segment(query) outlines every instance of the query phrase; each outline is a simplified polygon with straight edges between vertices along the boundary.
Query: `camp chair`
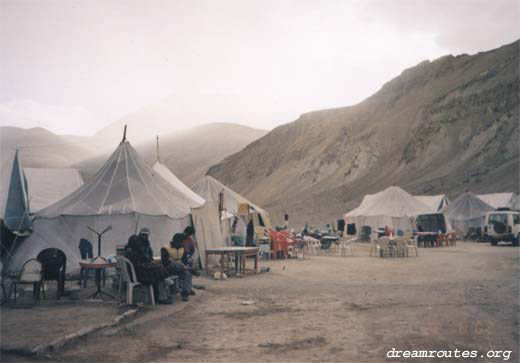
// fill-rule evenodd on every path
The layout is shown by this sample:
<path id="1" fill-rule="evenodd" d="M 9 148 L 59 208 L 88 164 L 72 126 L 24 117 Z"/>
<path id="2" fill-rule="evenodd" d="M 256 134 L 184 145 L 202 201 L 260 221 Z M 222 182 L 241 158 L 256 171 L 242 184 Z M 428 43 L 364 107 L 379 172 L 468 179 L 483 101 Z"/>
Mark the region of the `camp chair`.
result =
<path id="1" fill-rule="evenodd" d="M 445 244 L 446 242 L 446 235 L 442 233 L 438 233 L 436 238 L 435 241 L 435 246 L 438 247 L 442 247 L 444 242 Z"/>
<path id="2" fill-rule="evenodd" d="M 148 300 L 152 306 L 155 306 L 155 303 L 153 287 L 152 285 L 142 285 L 137 279 L 134 266 L 131 261 L 124 257 L 120 255 L 121 271 L 121 275 L 122 281 L 127 283 L 127 298 L 126 300 L 127 304 L 133 304 L 133 291 L 135 287 L 140 285 L 145 286 L 147 290 Z M 119 301 L 121 304 L 122 288 L 122 283 L 119 283 Z"/>
<path id="3" fill-rule="evenodd" d="M 273 255 L 273 259 L 284 258 L 288 257 L 287 256 L 287 251 L 284 247 L 284 242 L 279 233 L 272 229 L 269 230 L 272 245 Z"/>
<path id="4" fill-rule="evenodd" d="M 456 232 L 449 232 L 447 235 L 447 244 L 449 241 L 449 245 L 452 246 L 456 246 L 456 241 L 457 237 Z"/>
<path id="5" fill-rule="evenodd" d="M 45 293 L 43 284 L 42 279 L 42 264 L 38 260 L 33 258 L 28 260 L 24 263 L 20 272 L 16 280 L 12 282 L 10 290 L 10 296 L 13 296 L 14 291 L 14 303 L 16 303 L 17 291 L 17 285 L 33 285 L 33 295 L 35 303 L 39 300 L 40 292 L 40 288 L 45 299 Z"/>
<path id="6" fill-rule="evenodd" d="M 396 253 L 398 257 L 408 257 L 408 248 L 407 241 L 403 238 L 401 237 L 394 240 L 395 241 L 396 249 Z"/>
<path id="7" fill-rule="evenodd" d="M 58 249 L 54 248 L 48 248 L 43 250 L 38 254 L 37 259 L 42 264 L 43 274 L 43 281 L 57 281 L 57 299 L 64 295 L 65 285 L 66 261 L 66 256 L 64 252 Z"/>
<path id="8" fill-rule="evenodd" d="M 372 253 L 375 252 L 375 256 L 383 257 L 389 255 L 389 237 L 388 239 L 387 235 L 376 240 L 374 240 L 371 247 L 369 256 L 372 256 Z"/>
<path id="9" fill-rule="evenodd" d="M 415 250 L 415 254 L 416 258 L 418 256 L 418 252 L 417 239 L 418 238 L 414 237 L 412 233 L 407 231 L 408 232 L 405 232 L 404 240 L 406 241 L 407 247 L 407 256 L 409 255 L 409 251 L 410 249 L 414 249 Z"/>
<path id="10" fill-rule="evenodd" d="M 353 256 L 352 243 L 356 238 L 347 238 L 343 237 L 340 241 L 339 245 L 341 256 L 344 257 L 347 255 L 347 249 L 349 250 L 351 255 Z"/>
<path id="11" fill-rule="evenodd" d="M 254 228 L 255 234 L 255 238 L 257 242 L 257 245 L 260 245 L 262 243 L 268 242 L 269 240 L 269 234 L 266 227 L 261 226 L 257 226 Z"/>

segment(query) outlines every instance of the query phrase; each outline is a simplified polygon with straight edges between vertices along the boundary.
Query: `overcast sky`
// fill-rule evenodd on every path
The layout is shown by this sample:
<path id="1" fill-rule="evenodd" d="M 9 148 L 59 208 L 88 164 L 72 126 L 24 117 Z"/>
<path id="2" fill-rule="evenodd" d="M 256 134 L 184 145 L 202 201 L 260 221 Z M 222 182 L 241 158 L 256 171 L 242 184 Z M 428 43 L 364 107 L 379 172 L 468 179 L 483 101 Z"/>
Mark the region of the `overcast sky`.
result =
<path id="1" fill-rule="evenodd" d="M 432 60 L 446 54 L 474 53 L 507 44 L 519 38 L 520 1 L 516 0 L 458 0 L 336 1 L 274 0 L 144 1 L 0 0 L 0 125 L 27 127 L 42 126 L 54 132 L 88 135 L 127 115 L 144 107 L 176 110 L 172 129 L 209 122 L 235 122 L 267 129 L 295 120 L 301 113 L 317 109 L 350 105 L 361 101 L 403 70 L 427 59 Z"/>

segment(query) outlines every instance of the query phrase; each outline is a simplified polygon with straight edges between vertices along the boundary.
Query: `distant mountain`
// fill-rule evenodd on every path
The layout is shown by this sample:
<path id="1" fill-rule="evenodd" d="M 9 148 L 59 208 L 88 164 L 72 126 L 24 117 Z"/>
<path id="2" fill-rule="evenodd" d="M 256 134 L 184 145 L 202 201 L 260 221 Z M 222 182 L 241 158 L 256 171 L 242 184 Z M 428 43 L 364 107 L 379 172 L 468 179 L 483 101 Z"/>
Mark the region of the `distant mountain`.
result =
<path id="1" fill-rule="evenodd" d="M 358 204 L 365 193 L 374 193 L 394 183 L 415 194 L 447 193 L 452 198 L 467 189 L 480 193 L 511 191 L 518 190 L 520 183 L 519 92 L 519 41 L 506 46 L 474 55 L 446 56 L 432 62 L 425 61 L 407 70 L 383 86 L 377 93 L 355 106 L 311 112 L 303 115 L 296 121 L 276 128 L 260 139 L 209 169 L 209 174 L 272 212 L 275 223 L 281 223 L 281 214 L 288 212 L 293 224 L 330 222 Z"/>
<path id="2" fill-rule="evenodd" d="M 161 162 L 167 166 L 175 175 L 188 185 L 192 184 L 205 174 L 209 166 L 221 161 L 226 157 L 241 150 L 248 144 L 265 135 L 268 131 L 255 129 L 246 126 L 228 123 L 213 123 L 160 136 L 160 154 Z M 145 160 L 151 165 L 157 160 L 156 147 L 156 137 L 152 136 L 145 142 L 134 144 L 136 149 Z M 109 155 L 107 154 L 79 163 L 76 165 L 88 179 L 104 162 Z M 130 142 L 134 141 L 129 137 Z"/>
<path id="3" fill-rule="evenodd" d="M 77 140 L 73 140 L 54 134 L 47 130 L 42 128 L 38 128 L 24 129 L 16 127 L 0 127 L 0 153 L 2 163 L 6 161 L 10 161 L 16 148 L 20 149 L 20 157 L 24 167 L 35 167 L 60 168 L 68 166 L 92 155 L 91 151 Z"/>
<path id="4" fill-rule="evenodd" d="M 288 111 L 270 111 L 249 107 L 252 99 L 246 95 L 231 95 L 224 92 L 214 92 L 209 91 L 193 92 L 188 91 L 178 94 L 173 94 L 158 102 L 147 106 L 124 116 L 97 132 L 94 136 L 119 140 L 122 136 L 124 125 L 128 125 L 127 137 L 136 144 L 146 141 L 158 135 L 165 135 L 195 126 L 200 126 L 207 124 L 220 123 L 224 121 L 234 124 L 253 123 L 260 123 L 266 120 L 277 121 L 286 120 L 295 113 Z"/>

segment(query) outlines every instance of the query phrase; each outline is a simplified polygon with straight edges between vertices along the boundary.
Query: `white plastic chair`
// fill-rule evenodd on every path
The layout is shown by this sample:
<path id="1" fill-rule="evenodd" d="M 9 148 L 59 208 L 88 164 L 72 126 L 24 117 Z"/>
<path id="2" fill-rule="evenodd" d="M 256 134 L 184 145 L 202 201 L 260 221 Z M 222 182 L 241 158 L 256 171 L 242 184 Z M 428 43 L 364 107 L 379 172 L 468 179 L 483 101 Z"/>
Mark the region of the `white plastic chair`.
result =
<path id="1" fill-rule="evenodd" d="M 353 256 L 352 243 L 357 238 L 348 238 L 342 237 L 342 239 L 340 241 L 339 247 L 341 252 L 341 256 L 346 256 L 347 254 L 347 249 L 349 250 L 351 255 Z"/>
<path id="2" fill-rule="evenodd" d="M 133 291 L 136 286 L 143 285 L 137 281 L 135 269 L 131 261 L 124 257 L 120 255 L 121 263 L 121 272 L 122 280 L 127 282 L 127 304 L 133 304 Z M 148 296 L 148 301 L 150 301 L 152 306 L 155 306 L 155 302 L 153 289 L 153 285 L 144 285 L 146 287 Z M 121 303 L 122 284 L 121 282 L 119 285 L 119 300 Z"/>
<path id="3" fill-rule="evenodd" d="M 44 286 L 42 280 L 42 275 L 43 271 L 41 262 L 34 258 L 28 260 L 24 263 L 20 272 L 17 279 L 12 283 L 10 295 L 12 296 L 14 291 L 14 303 L 16 303 L 17 291 L 17 285 L 33 285 L 33 295 L 35 299 L 35 303 L 39 300 L 40 288 L 45 299 L 45 295 Z"/>

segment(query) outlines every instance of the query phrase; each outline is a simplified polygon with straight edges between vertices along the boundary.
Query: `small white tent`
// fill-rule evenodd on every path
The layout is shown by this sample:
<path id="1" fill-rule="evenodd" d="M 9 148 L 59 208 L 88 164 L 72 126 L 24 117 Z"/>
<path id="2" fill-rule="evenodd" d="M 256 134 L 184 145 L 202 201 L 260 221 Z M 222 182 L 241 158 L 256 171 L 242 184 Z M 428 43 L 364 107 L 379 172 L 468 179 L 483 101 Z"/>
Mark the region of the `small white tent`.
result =
<path id="1" fill-rule="evenodd" d="M 434 212 L 427 206 L 420 202 L 411 195 L 399 187 L 392 186 L 372 196 L 366 196 L 360 206 L 344 215 L 346 225 L 355 223 L 357 232 L 360 233 L 362 226 L 370 226 L 373 230 L 387 226 L 391 228 L 411 231 L 415 226 L 415 216 Z"/>
<path id="2" fill-rule="evenodd" d="M 269 213 L 262 209 L 231 189 L 210 176 L 207 175 L 202 178 L 193 186 L 193 190 L 199 195 L 209 202 L 214 202 L 218 205 L 220 196 L 222 193 L 223 201 L 223 211 L 222 216 L 225 223 L 222 227 L 224 238 L 229 240 L 229 233 L 224 232 L 227 229 L 231 230 L 232 220 L 235 219 L 229 217 L 239 216 L 239 206 L 246 203 L 249 207 L 249 213 L 253 220 L 253 224 L 256 226 L 263 225 L 268 228 L 271 228 Z M 244 218 L 239 218 L 240 223 L 243 225 L 245 221 Z M 245 235 L 245 228 L 242 228 L 242 234 Z"/>
<path id="3" fill-rule="evenodd" d="M 44 208 L 49 206 L 65 197 L 79 188 L 83 185 L 83 181 L 77 169 L 67 168 L 24 168 L 24 172 L 27 178 L 30 204 L 30 213 L 33 214 Z"/>
<path id="4" fill-rule="evenodd" d="M 414 196 L 418 201 L 426 205 L 431 209 L 434 211 L 438 211 L 440 210 L 449 204 L 449 201 L 445 194 L 440 194 L 442 195 L 425 196 L 427 195 L 419 196 Z"/>
<path id="5" fill-rule="evenodd" d="M 470 192 L 465 192 L 453 201 L 440 212 L 444 213 L 451 225 L 455 230 L 466 235 L 471 227 L 482 227 L 484 223 L 486 213 L 496 209 L 487 204 Z"/>
<path id="6" fill-rule="evenodd" d="M 487 204 L 496 209 L 500 208 L 507 207 L 513 196 L 513 192 L 507 192 L 505 193 L 495 193 L 483 194 L 477 195 L 477 197 Z"/>
<path id="7" fill-rule="evenodd" d="M 520 194 L 516 193 L 513 193 L 513 194 L 510 201 L 507 206 L 508 207 L 512 210 L 520 210 Z"/>
<path id="8" fill-rule="evenodd" d="M 218 207 L 218 203 L 212 202 L 207 202 L 201 197 L 191 190 L 164 165 L 158 159 L 152 169 L 172 185 L 176 189 L 183 193 L 195 203 L 201 206 L 191 208 L 198 252 L 203 266 L 206 265 L 206 257 L 205 250 L 208 248 L 213 248 L 225 246 L 226 244 L 222 235 Z M 209 264 L 217 264 L 217 257 L 214 257 L 212 261 L 209 261 Z"/>
<path id="9" fill-rule="evenodd" d="M 115 255 L 116 245 L 125 245 L 129 237 L 142 227 L 148 227 L 151 231 L 150 238 L 155 254 L 159 254 L 159 250 L 176 232 L 182 232 L 185 227 L 191 224 L 190 218 L 191 208 L 201 206 L 173 187 L 165 180 L 154 172 L 141 158 L 129 142 L 123 140 L 115 151 L 103 166 L 90 181 L 66 197 L 36 214 L 33 223 L 33 232 L 30 237 L 19 243 L 9 264 L 10 269 L 15 269 L 28 259 L 34 257 L 44 248 L 53 247 L 63 250 L 67 257 L 67 271 L 77 269 L 80 256 L 78 247 L 80 238 L 85 238 L 91 241 L 97 251 L 97 237 L 88 229 L 88 225 L 99 232 L 110 225 L 114 228 L 103 236 L 102 247 L 102 256 Z"/>

